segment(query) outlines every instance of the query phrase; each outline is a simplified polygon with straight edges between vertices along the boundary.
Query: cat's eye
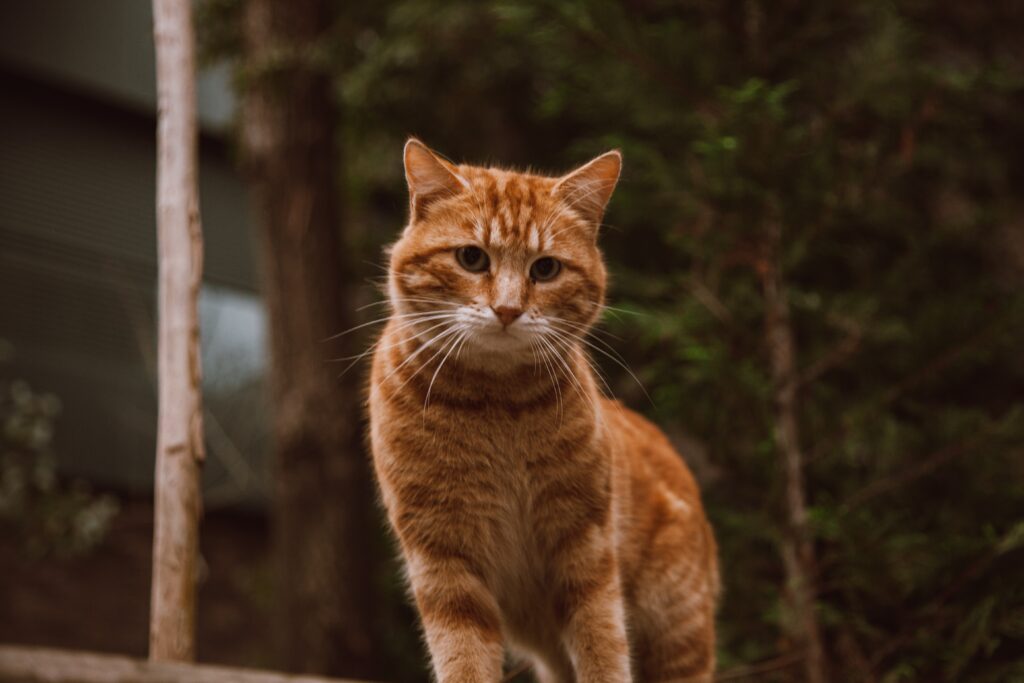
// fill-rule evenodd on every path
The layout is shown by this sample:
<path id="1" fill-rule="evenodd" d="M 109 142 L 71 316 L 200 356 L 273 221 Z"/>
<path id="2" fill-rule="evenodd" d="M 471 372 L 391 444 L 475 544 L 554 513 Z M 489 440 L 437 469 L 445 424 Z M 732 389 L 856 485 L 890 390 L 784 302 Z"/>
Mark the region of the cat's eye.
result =
<path id="1" fill-rule="evenodd" d="M 531 265 L 530 272 L 531 279 L 538 281 L 547 281 L 552 279 L 560 273 L 561 265 L 559 261 L 550 257 L 543 257 L 538 259 Z"/>
<path id="2" fill-rule="evenodd" d="M 480 248 L 475 246 L 465 246 L 456 249 L 456 258 L 460 265 L 468 271 L 478 273 L 487 271 L 489 267 L 490 263 L 487 253 Z"/>

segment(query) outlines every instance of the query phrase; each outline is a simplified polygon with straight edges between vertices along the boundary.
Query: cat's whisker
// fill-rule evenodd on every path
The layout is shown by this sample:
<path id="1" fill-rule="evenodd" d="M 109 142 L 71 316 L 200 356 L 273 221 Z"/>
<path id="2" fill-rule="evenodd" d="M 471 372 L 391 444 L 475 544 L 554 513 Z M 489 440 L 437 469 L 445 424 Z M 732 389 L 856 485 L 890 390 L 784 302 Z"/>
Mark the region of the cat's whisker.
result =
<path id="1" fill-rule="evenodd" d="M 457 337 L 461 330 L 459 329 L 455 329 L 445 332 L 444 336 L 446 340 L 436 352 L 429 358 L 425 361 L 419 364 L 415 371 L 395 390 L 400 390 L 404 387 L 421 372 L 426 368 L 429 368 L 430 364 L 448 348 L 451 337 Z M 427 407 L 425 403 L 424 409 Z"/>
<path id="2" fill-rule="evenodd" d="M 354 310 L 360 311 L 377 306 L 392 306 L 396 303 L 424 303 L 455 308 L 459 307 L 460 304 L 440 299 L 421 297 L 403 297 L 405 298 L 385 299 L 372 302 L 359 307 Z"/>
<path id="3" fill-rule="evenodd" d="M 544 336 L 537 337 L 542 343 L 546 345 L 551 352 L 551 358 L 563 372 L 570 381 L 582 399 L 588 402 L 596 414 L 596 406 L 571 367 L 558 351 L 551 341 Z"/>
<path id="4" fill-rule="evenodd" d="M 394 314 L 357 325 L 344 331 L 328 337 L 322 340 L 322 342 L 330 341 L 341 337 L 363 328 L 382 323 L 387 322 L 393 319 L 400 319 L 413 318 L 419 316 L 450 315 L 456 315 L 452 312 L 425 311 L 427 312 L 415 312 L 403 314 Z"/>
<path id="5" fill-rule="evenodd" d="M 405 340 L 401 340 L 381 347 L 379 338 L 364 351 L 358 354 L 352 356 L 342 357 L 335 359 L 330 359 L 326 362 L 334 362 L 355 361 L 342 371 L 342 376 L 353 365 L 360 360 L 370 354 L 378 350 L 387 350 L 402 345 Z M 396 333 L 427 321 L 415 320 L 404 322 L 393 331 Z M 446 319 L 441 322 L 434 325 L 412 335 L 415 338 L 423 335 L 439 327 L 449 324 Z"/>
<path id="6" fill-rule="evenodd" d="M 585 360 L 593 373 L 600 381 L 606 392 L 606 396 L 609 398 L 614 398 L 614 393 L 603 373 L 596 363 L 588 356 L 584 355 Z"/>
<path id="7" fill-rule="evenodd" d="M 623 338 L 599 327 L 595 326 L 587 325 L 551 315 L 546 315 L 545 319 L 551 321 L 567 325 L 577 330 L 584 336 L 601 334 L 622 342 Z"/>
<path id="8" fill-rule="evenodd" d="M 545 352 L 539 348 L 540 344 L 540 337 L 531 340 L 531 345 L 537 348 L 540 358 L 551 380 L 553 388 L 555 392 L 559 417 L 559 424 L 561 424 L 563 413 L 561 390 L 555 374 Z"/>
<path id="9" fill-rule="evenodd" d="M 398 297 L 389 300 L 390 303 L 405 303 L 409 302 L 414 303 L 428 303 L 453 307 L 457 307 L 462 304 L 432 297 Z"/>
<path id="10" fill-rule="evenodd" d="M 560 421 L 564 415 L 564 400 L 562 394 L 561 385 L 557 378 L 557 374 L 555 364 L 548 354 L 542 351 L 542 357 L 545 361 L 545 365 L 551 377 L 552 383 L 555 389 L 557 398 Z"/>
<path id="11" fill-rule="evenodd" d="M 461 352 L 465 347 L 466 343 L 472 335 L 467 334 L 465 338 L 459 348 L 456 354 L 455 360 L 458 361 L 461 357 Z"/>
<path id="12" fill-rule="evenodd" d="M 399 318 L 400 321 L 392 332 L 397 332 L 423 324 L 440 320 L 443 321 L 459 319 L 461 316 L 456 312 L 438 312 L 440 313 L 427 314 L 420 316 L 411 316 L 407 319 L 403 320 Z M 413 336 L 423 335 L 422 331 Z"/>
<path id="13" fill-rule="evenodd" d="M 392 371 L 381 380 L 381 384 L 387 381 L 394 374 L 425 351 L 431 348 L 432 345 L 439 340 L 446 337 L 454 331 L 454 325 L 448 325 L 434 336 L 421 344 L 417 349 L 410 354 L 398 365 L 391 370 Z M 399 340 L 400 345 L 407 343 L 410 339 L 407 337 Z"/>
<path id="14" fill-rule="evenodd" d="M 384 346 L 379 346 L 380 340 L 378 339 L 363 352 L 352 357 L 342 358 L 336 359 L 338 363 L 347 360 L 351 361 L 338 375 L 339 378 L 343 376 L 362 359 L 378 350 L 387 350 L 401 345 L 405 341 L 400 341 Z M 417 333 L 412 336 L 417 337 L 441 326 L 447 325 L 448 321 L 443 321 L 421 332 Z M 407 321 L 401 327 L 396 328 L 396 332 L 400 330 L 420 323 L 422 321 L 417 320 L 415 321 Z M 330 360 L 327 362 L 334 362 Z"/>
<path id="15" fill-rule="evenodd" d="M 552 383 L 558 393 L 559 404 L 558 405 L 558 414 L 559 424 L 561 424 L 562 414 L 561 393 L 555 373 L 555 369 L 561 370 L 555 364 L 555 359 L 559 358 L 557 350 L 543 336 L 537 339 L 550 350 L 543 355 L 546 358 Z M 566 374 L 562 370 L 563 375 Z"/>
<path id="16" fill-rule="evenodd" d="M 616 359 L 622 363 L 626 363 L 626 361 L 616 349 L 607 342 L 597 337 L 588 337 L 587 333 L 589 330 L 578 332 L 572 329 L 565 329 L 558 326 L 563 323 L 558 322 L 553 319 L 550 324 L 552 328 L 557 330 L 562 333 L 567 334 L 584 344 L 593 347 L 593 343 L 599 343 L 610 353 L 614 355 Z"/>
<path id="17" fill-rule="evenodd" d="M 391 332 L 396 333 L 414 327 L 420 324 L 441 320 L 443 325 L 445 321 L 461 319 L 461 315 L 457 313 L 445 313 L 433 314 L 423 318 L 415 318 L 403 321 Z M 412 338 L 417 338 L 425 334 L 427 330 L 423 330 L 414 334 Z M 427 329 L 434 329 L 439 325 L 435 325 Z"/>
<path id="18" fill-rule="evenodd" d="M 391 306 L 391 301 L 387 299 L 384 299 L 371 302 L 358 307 L 355 309 L 357 312 L 365 310 L 371 308 L 381 306 Z"/>
<path id="19" fill-rule="evenodd" d="M 386 274 L 390 274 L 390 269 L 386 266 L 376 261 L 372 261 L 368 259 L 361 259 L 362 263 L 368 265 L 372 266 L 381 270 Z"/>
<path id="20" fill-rule="evenodd" d="M 377 306 L 387 306 L 391 305 L 391 301 L 384 299 L 386 300 L 375 301 L 356 308 L 355 311 L 360 311 Z"/>
<path id="21" fill-rule="evenodd" d="M 426 350 L 434 343 L 460 331 L 461 328 L 451 325 L 447 329 L 443 330 L 428 341 L 423 343 L 420 348 L 411 353 L 403 362 L 391 370 L 387 376 L 381 380 L 380 384 L 386 383 L 388 379 L 405 366 L 416 358 Z M 421 371 L 428 364 L 421 364 L 419 368 L 396 389 L 396 393 L 399 391 Z"/>
<path id="22" fill-rule="evenodd" d="M 607 392 L 607 396 L 611 397 L 614 393 L 608 383 L 603 374 L 589 356 L 586 352 L 581 352 L 581 356 L 588 365 L 596 378 L 599 379 Z M 569 353 L 576 349 L 569 340 L 557 335 L 552 335 L 551 339 L 560 344 L 565 351 Z"/>
<path id="23" fill-rule="evenodd" d="M 542 369 L 541 364 L 541 359 L 539 355 L 538 346 L 536 340 L 531 337 L 530 342 L 531 354 L 533 362 L 534 373 L 536 377 L 540 377 Z"/>
<path id="24" fill-rule="evenodd" d="M 376 350 L 374 346 L 372 346 L 365 351 L 357 356 L 344 368 L 342 370 L 337 377 L 340 379 L 344 375 L 361 360 Z M 337 359 L 340 361 L 348 359 Z"/>
<path id="25" fill-rule="evenodd" d="M 602 307 L 606 310 L 618 313 L 631 315 L 643 317 L 647 317 L 650 315 L 641 311 L 637 311 L 605 305 Z"/>
<path id="26" fill-rule="evenodd" d="M 580 396 L 590 407 L 594 415 L 598 415 L 597 406 L 591 394 L 583 384 L 572 365 L 561 355 L 556 355 L 556 359 L 564 368 L 566 373 L 570 378 L 575 389 Z"/>
<path id="27" fill-rule="evenodd" d="M 594 415 L 598 414 L 597 406 L 591 394 L 583 384 L 573 367 L 563 358 L 560 356 L 557 358 L 571 378 L 574 386 L 577 392 L 590 407 Z"/>
<path id="28" fill-rule="evenodd" d="M 626 361 L 613 346 L 608 342 L 598 337 L 591 336 L 591 332 L 595 331 L 594 328 L 581 325 L 558 317 L 551 316 L 547 319 L 552 326 L 574 337 L 578 337 L 581 341 L 586 340 L 591 340 L 602 345 L 606 349 L 624 363 Z"/>
<path id="29" fill-rule="evenodd" d="M 374 277 L 369 277 L 363 278 L 363 283 L 370 285 L 379 291 L 386 284 L 388 280 L 388 276 L 376 276 Z"/>
<path id="30" fill-rule="evenodd" d="M 330 359 L 326 362 L 338 362 L 351 361 L 338 375 L 339 378 L 343 376 L 361 360 L 377 350 L 386 350 L 398 346 L 402 342 L 399 342 L 381 347 L 379 338 L 362 352 L 353 356 L 343 357 L 335 359 Z M 421 319 L 407 320 L 401 323 L 394 331 L 397 332 L 419 324 L 439 319 L 440 318 L 431 318 L 426 320 Z M 413 337 L 418 337 L 432 330 L 447 324 L 448 318 L 456 318 L 459 316 L 450 316 L 446 315 L 440 322 L 422 331 L 416 333 Z"/>
<path id="31" fill-rule="evenodd" d="M 463 330 L 459 336 L 455 337 L 454 341 L 451 342 L 450 346 L 443 347 L 449 349 L 438 365 L 432 377 L 427 390 L 424 401 L 424 418 L 428 404 L 432 387 L 440 371 L 456 347 L 461 348 L 460 344 L 468 337 L 470 331 Z"/>
<path id="32" fill-rule="evenodd" d="M 563 330 L 559 331 L 553 326 L 551 326 L 552 333 L 567 335 L 610 359 L 625 370 L 637 384 L 640 388 L 649 402 L 654 406 L 654 402 L 644 385 L 632 370 L 624 361 L 578 335 L 574 335 Z"/>

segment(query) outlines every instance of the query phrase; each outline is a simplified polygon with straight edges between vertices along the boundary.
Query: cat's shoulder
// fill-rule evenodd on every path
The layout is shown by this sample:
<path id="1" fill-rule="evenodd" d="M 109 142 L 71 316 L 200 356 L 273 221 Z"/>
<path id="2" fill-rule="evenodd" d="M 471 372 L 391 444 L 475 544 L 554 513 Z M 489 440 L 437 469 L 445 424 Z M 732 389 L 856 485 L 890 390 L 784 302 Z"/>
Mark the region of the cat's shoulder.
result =
<path id="1" fill-rule="evenodd" d="M 619 430 L 633 436 L 648 439 L 671 448 L 669 441 L 660 428 L 650 420 L 639 413 L 629 408 L 618 399 L 602 398 L 602 414 L 606 423 L 613 429 Z"/>
<path id="2" fill-rule="evenodd" d="M 619 445 L 627 460 L 635 462 L 641 471 L 647 471 L 658 479 L 681 491 L 687 491 L 696 496 L 696 484 L 685 458 L 656 424 L 639 413 L 627 407 L 618 400 L 602 399 L 602 411 L 606 428 L 610 430 L 610 435 Z"/>

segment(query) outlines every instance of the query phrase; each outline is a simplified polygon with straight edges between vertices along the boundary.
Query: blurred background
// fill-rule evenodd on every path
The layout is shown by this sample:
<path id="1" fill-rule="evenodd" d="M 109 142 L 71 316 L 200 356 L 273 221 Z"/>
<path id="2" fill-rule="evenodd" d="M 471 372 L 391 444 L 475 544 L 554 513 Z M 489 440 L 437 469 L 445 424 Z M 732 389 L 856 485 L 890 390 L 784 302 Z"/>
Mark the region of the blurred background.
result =
<path id="1" fill-rule="evenodd" d="M 651 417 L 670 435 L 699 479 L 720 546 L 725 589 L 719 616 L 721 681 L 1024 681 L 1024 6 L 1020 2 L 739 0 L 381 0 L 377 2 L 202 0 L 195 3 L 200 54 L 201 191 L 206 257 L 200 305 L 207 431 L 198 644 L 200 661 L 401 681 L 427 681 L 426 657 L 367 471 L 361 394 L 367 366 L 346 360 L 372 344 L 375 326 L 331 340 L 332 335 L 381 317 L 382 249 L 404 225 L 406 204 L 400 147 L 413 134 L 454 160 L 562 172 L 614 146 L 627 160 L 601 239 L 613 280 L 608 312 L 592 341 L 612 348 L 596 358 L 616 396 Z M 155 87 L 151 5 L 140 0 L 37 0 L 0 6 L 0 642 L 146 654 L 155 438 Z"/>

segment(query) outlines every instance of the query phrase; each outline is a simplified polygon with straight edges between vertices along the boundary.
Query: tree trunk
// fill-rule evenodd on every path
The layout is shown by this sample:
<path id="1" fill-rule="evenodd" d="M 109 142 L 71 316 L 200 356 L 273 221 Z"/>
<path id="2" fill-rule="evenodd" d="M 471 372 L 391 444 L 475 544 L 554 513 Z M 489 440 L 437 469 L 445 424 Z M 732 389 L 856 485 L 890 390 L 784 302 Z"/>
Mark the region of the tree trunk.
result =
<path id="1" fill-rule="evenodd" d="M 247 0 L 243 18 L 245 48 L 242 129 L 246 168 L 255 200 L 262 253 L 264 296 L 269 315 L 275 447 L 273 517 L 279 586 L 284 663 L 290 670 L 353 676 L 372 676 L 371 619 L 372 598 L 370 548 L 372 518 L 368 470 L 362 447 L 360 423 L 360 387 L 351 380 L 341 383 L 336 366 L 328 365 L 328 338 L 350 327 L 346 274 L 341 255 L 339 191 L 335 129 L 339 118 L 331 96 L 331 80 L 314 59 L 330 24 L 329 3 L 322 0 Z"/>
<path id="2" fill-rule="evenodd" d="M 197 302 L 201 279 L 203 246 L 198 207 L 197 168 L 197 132 L 195 114 L 194 45 L 190 3 L 173 0 L 153 0 L 154 28 L 157 61 L 158 119 L 157 213 L 159 273 L 158 389 L 159 399 L 155 488 L 155 521 L 149 645 L 152 660 L 193 660 L 195 655 L 196 564 L 200 507 L 200 468 L 204 455 Z"/>
<path id="3" fill-rule="evenodd" d="M 823 683 L 827 680 L 825 659 L 815 603 L 815 551 L 808 523 L 803 476 L 804 457 L 801 451 L 797 400 L 798 380 L 796 365 L 796 348 L 782 268 L 780 251 L 781 227 L 775 222 L 769 228 L 767 253 L 761 268 L 762 285 L 765 304 L 765 329 L 769 349 L 775 408 L 775 436 L 784 475 L 786 523 L 786 534 L 781 551 L 786 579 L 786 595 L 790 613 L 790 635 L 803 647 L 805 672 L 808 683 Z"/>

